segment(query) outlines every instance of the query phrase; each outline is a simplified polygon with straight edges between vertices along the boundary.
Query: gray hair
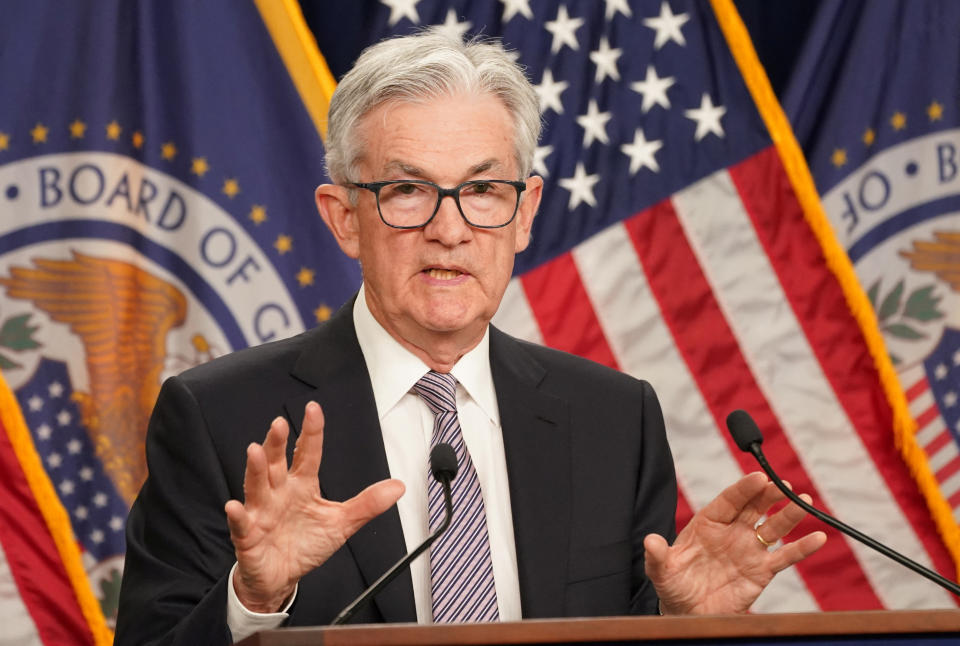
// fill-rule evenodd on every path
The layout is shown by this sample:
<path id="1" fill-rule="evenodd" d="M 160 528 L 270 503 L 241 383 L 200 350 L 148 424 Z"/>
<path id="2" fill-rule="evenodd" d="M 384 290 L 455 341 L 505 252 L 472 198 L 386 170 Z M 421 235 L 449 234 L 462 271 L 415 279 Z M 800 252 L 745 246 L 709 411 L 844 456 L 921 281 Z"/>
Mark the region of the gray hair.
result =
<path id="1" fill-rule="evenodd" d="M 516 161 L 523 179 L 530 174 L 541 127 L 538 96 L 520 66 L 515 64 L 498 40 L 476 38 L 463 42 L 433 27 L 412 35 L 384 40 L 365 49 L 352 68 L 342 79 L 331 100 L 328 115 L 328 131 L 325 144 L 327 173 L 333 182 L 356 181 L 355 168 L 362 155 L 363 138 L 356 133 L 358 122 L 369 112 L 389 101 L 418 101 L 462 92 L 491 95 L 500 99 L 513 118 Z"/>

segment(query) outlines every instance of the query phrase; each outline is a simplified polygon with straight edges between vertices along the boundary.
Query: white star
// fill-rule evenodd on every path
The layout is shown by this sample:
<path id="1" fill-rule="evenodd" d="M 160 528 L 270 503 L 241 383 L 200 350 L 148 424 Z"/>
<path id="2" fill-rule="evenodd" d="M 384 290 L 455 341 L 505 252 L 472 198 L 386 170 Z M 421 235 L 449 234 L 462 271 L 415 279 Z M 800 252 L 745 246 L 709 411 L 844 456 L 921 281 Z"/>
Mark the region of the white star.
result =
<path id="1" fill-rule="evenodd" d="M 62 395 L 64 390 L 63 385 L 56 381 L 53 381 L 48 387 L 48 392 L 51 397 L 56 398 Z"/>
<path id="2" fill-rule="evenodd" d="M 88 466 L 85 466 L 78 471 L 79 475 L 82 480 L 87 481 L 91 481 L 93 478 L 94 472 L 93 474 L 93 469 Z"/>
<path id="3" fill-rule="evenodd" d="M 381 3 L 388 6 L 391 12 L 388 21 L 388 25 L 392 27 L 405 17 L 414 23 L 419 25 L 420 19 L 416 7 L 420 0 L 381 0 Z"/>
<path id="4" fill-rule="evenodd" d="M 84 506 L 80 506 L 75 509 L 74 515 L 79 519 L 86 519 L 88 516 L 88 508 Z"/>
<path id="5" fill-rule="evenodd" d="M 103 542 L 104 538 L 104 531 L 97 529 L 90 533 L 90 540 L 97 544 Z"/>
<path id="6" fill-rule="evenodd" d="M 689 20 L 689 15 L 685 13 L 674 15 L 671 10 L 668 2 L 664 0 L 661 6 L 660 16 L 653 18 L 648 18 L 643 20 L 644 25 L 656 30 L 654 46 L 655 50 L 659 50 L 666 43 L 671 40 L 685 47 L 685 39 L 681 31 L 681 26 Z"/>
<path id="7" fill-rule="evenodd" d="M 115 532 L 119 531 L 123 528 L 124 524 L 123 520 L 119 517 L 113 516 L 109 522 L 109 527 Z"/>
<path id="8" fill-rule="evenodd" d="M 640 168 L 644 167 L 648 168 L 654 172 L 659 172 L 660 168 L 654 154 L 663 146 L 662 140 L 647 141 L 642 130 L 638 128 L 635 132 L 635 136 L 632 143 L 621 145 L 620 150 L 630 157 L 630 171 L 631 175 L 635 174 Z"/>
<path id="9" fill-rule="evenodd" d="M 726 113 L 726 108 L 722 106 L 714 106 L 710 97 L 706 92 L 702 96 L 700 108 L 687 110 L 683 113 L 688 118 L 697 122 L 695 137 L 695 141 L 699 141 L 704 137 L 711 132 L 722 138 L 724 137 L 724 132 L 719 120 Z"/>
<path id="10" fill-rule="evenodd" d="M 569 83 L 565 81 L 554 81 L 552 70 L 548 68 L 544 71 L 543 78 L 540 84 L 533 86 L 540 100 L 540 110 L 542 114 L 548 109 L 552 109 L 558 114 L 563 114 L 563 108 L 560 96 L 568 87 Z"/>
<path id="11" fill-rule="evenodd" d="M 70 454 L 77 454 L 82 450 L 82 443 L 78 439 L 74 439 L 69 441 L 67 445 L 67 449 Z"/>
<path id="12" fill-rule="evenodd" d="M 37 432 L 38 437 L 42 440 L 47 440 L 51 437 L 52 433 L 51 427 L 45 423 L 38 427 Z"/>
<path id="13" fill-rule="evenodd" d="M 99 492 L 93 496 L 93 500 L 94 504 L 99 507 L 106 507 L 108 499 L 105 493 Z"/>
<path id="14" fill-rule="evenodd" d="M 598 50 L 594 51 L 589 54 L 590 60 L 596 64 L 595 82 L 599 84 L 608 76 L 616 81 L 620 81 L 620 76 L 617 66 L 617 61 L 622 54 L 622 48 L 611 49 L 607 37 L 603 36 L 600 41 Z"/>
<path id="15" fill-rule="evenodd" d="M 537 146 L 535 150 L 533 164 L 533 170 L 538 174 L 542 176 L 546 176 L 549 174 L 546 164 L 546 158 L 553 152 L 554 148 L 551 144 L 546 146 Z"/>
<path id="16" fill-rule="evenodd" d="M 599 174 L 587 175 L 582 162 L 578 162 L 575 172 L 573 177 L 560 179 L 558 182 L 560 186 L 570 192 L 570 196 L 568 207 L 571 210 L 577 207 L 581 202 L 585 202 L 591 206 L 596 206 L 596 199 L 593 192 L 593 187 L 600 179 Z"/>
<path id="17" fill-rule="evenodd" d="M 72 417 L 70 413 L 66 410 L 61 410 L 57 415 L 56 419 L 59 425 L 63 426 L 67 426 L 72 421 Z"/>
<path id="18" fill-rule="evenodd" d="M 437 30 L 447 34 L 452 40 L 462 41 L 466 33 L 472 27 L 472 23 L 468 21 L 459 22 L 456 11 L 452 8 L 448 10 L 444 23 L 436 28 Z"/>
<path id="19" fill-rule="evenodd" d="M 665 109 L 669 109 L 671 104 L 667 95 L 667 90 L 676 82 L 674 77 L 658 77 L 655 69 L 652 65 L 648 65 L 645 80 L 636 82 L 630 84 L 631 89 L 643 95 L 643 99 L 641 109 L 644 114 L 655 105 L 659 105 Z"/>
<path id="20" fill-rule="evenodd" d="M 598 140 L 605 144 L 609 143 L 609 139 L 606 132 L 606 124 L 612 116 L 611 112 L 600 112 L 595 100 L 591 99 L 588 105 L 588 109 L 587 113 L 576 118 L 577 123 L 584 128 L 584 139 L 583 148 L 590 147 L 594 140 Z"/>
<path id="21" fill-rule="evenodd" d="M 605 0 L 606 7 L 605 12 L 605 20 L 611 20 L 619 12 L 624 14 L 628 18 L 632 16 L 632 12 L 628 4 L 628 0 Z"/>
<path id="22" fill-rule="evenodd" d="M 581 18 L 571 18 L 568 13 L 565 5 L 561 5 L 558 10 L 557 19 L 545 22 L 545 28 L 553 34 L 551 49 L 551 53 L 557 53 L 565 44 L 575 50 L 579 50 L 579 44 L 575 34 L 576 30 L 583 24 L 584 20 Z"/>
<path id="23" fill-rule="evenodd" d="M 956 351 L 953 356 L 953 361 L 954 365 L 960 365 L 960 350 Z"/>
<path id="24" fill-rule="evenodd" d="M 937 380 L 941 380 L 945 378 L 948 373 L 948 369 L 946 365 L 941 363 L 936 366 L 935 371 L 935 376 Z"/>
<path id="25" fill-rule="evenodd" d="M 511 20 L 514 15 L 521 14 L 528 19 L 533 19 L 533 13 L 530 7 L 530 0 L 499 0 L 504 5 L 502 21 L 505 24 Z"/>
<path id="26" fill-rule="evenodd" d="M 955 406 L 957 402 L 958 396 L 956 392 L 950 391 L 944 395 L 944 403 L 947 408 Z"/>
<path id="27" fill-rule="evenodd" d="M 75 489 L 74 483 L 70 480 L 65 480 L 60 483 L 59 488 L 63 495 L 69 495 L 73 493 Z"/>
<path id="28" fill-rule="evenodd" d="M 42 398 L 37 395 L 35 395 L 28 399 L 28 406 L 31 411 L 38 411 L 42 409 L 44 402 Z"/>
<path id="29" fill-rule="evenodd" d="M 58 468 L 62 463 L 62 456 L 58 453 L 55 452 L 50 454 L 47 458 L 48 465 L 52 468 Z"/>

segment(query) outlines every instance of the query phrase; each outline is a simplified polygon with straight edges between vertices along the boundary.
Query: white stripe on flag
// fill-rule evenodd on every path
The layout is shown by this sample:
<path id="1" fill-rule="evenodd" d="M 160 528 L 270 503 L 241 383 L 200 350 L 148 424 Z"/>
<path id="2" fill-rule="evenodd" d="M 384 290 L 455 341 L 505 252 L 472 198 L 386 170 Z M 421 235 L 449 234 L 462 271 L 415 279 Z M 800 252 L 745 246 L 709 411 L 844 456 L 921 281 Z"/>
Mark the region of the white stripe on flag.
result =
<path id="1" fill-rule="evenodd" d="M 840 518 L 928 566 L 930 560 L 833 392 L 792 310 L 728 173 L 723 171 L 691 185 L 672 197 L 681 223 L 756 380 L 806 469 L 828 504 Z M 946 594 L 920 577 L 905 576 L 903 567 L 852 540 L 851 545 L 879 597 L 887 608 L 926 608 L 951 606 Z"/>
<path id="2" fill-rule="evenodd" d="M 930 468 L 934 473 L 945 466 L 959 454 L 955 443 L 951 440 L 933 455 L 928 457 L 928 464 Z M 947 490 L 947 484 L 948 480 L 941 485 L 941 491 L 945 497 L 949 497 L 956 490 L 950 491 Z M 944 428 L 941 434 L 945 435 L 948 433 Z"/>
<path id="3" fill-rule="evenodd" d="M 509 282 L 500 306 L 492 321 L 495 326 L 507 333 L 518 338 L 543 345 L 542 335 L 531 308 L 526 298 L 520 279 L 514 278 Z"/>
<path id="4" fill-rule="evenodd" d="M 0 627 L 0 646 L 43 646 L 35 625 L 21 598 L 11 571 L 2 545 L 0 545 Z"/>
<path id="5" fill-rule="evenodd" d="M 652 383 L 661 401 L 681 489 L 694 510 L 702 508 L 725 487 L 742 477 L 743 472 L 731 454 L 687 366 L 680 356 L 649 286 L 629 236 L 623 225 L 614 225 L 580 244 L 573 253 L 576 265 L 610 347 L 623 371 Z M 754 611 L 815 611 L 820 609 L 794 568 L 777 576 L 754 606 Z"/>

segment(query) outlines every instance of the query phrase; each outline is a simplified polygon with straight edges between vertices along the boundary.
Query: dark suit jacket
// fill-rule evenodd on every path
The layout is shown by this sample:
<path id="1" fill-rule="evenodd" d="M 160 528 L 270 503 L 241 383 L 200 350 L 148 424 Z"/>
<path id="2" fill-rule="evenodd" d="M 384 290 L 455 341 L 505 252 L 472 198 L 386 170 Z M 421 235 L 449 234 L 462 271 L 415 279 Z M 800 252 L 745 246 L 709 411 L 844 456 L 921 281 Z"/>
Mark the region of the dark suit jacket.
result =
<path id="1" fill-rule="evenodd" d="M 298 433 L 307 401 L 317 400 L 326 417 L 324 452 L 318 479 L 325 498 L 342 501 L 389 474 L 372 388 L 353 325 L 351 301 L 328 322 L 294 338 L 237 352 L 165 381 L 149 425 L 146 444 L 149 476 L 130 512 L 116 644 L 223 644 L 231 642 L 226 623 L 226 577 L 235 559 L 223 510 L 226 500 L 242 498 L 246 445 L 261 441 L 273 417 L 284 414 Z M 677 487 L 660 408 L 650 385 L 581 358 L 520 341 L 491 328 L 490 357 L 504 438 L 524 618 L 656 613 L 657 597 L 643 570 L 642 538 L 652 531 L 673 539 Z M 288 625 L 324 625 L 405 552 L 398 512 L 393 508 L 357 532 L 328 562 L 302 578 Z M 390 584 L 353 622 L 411 622 L 417 620 L 409 571 Z"/>

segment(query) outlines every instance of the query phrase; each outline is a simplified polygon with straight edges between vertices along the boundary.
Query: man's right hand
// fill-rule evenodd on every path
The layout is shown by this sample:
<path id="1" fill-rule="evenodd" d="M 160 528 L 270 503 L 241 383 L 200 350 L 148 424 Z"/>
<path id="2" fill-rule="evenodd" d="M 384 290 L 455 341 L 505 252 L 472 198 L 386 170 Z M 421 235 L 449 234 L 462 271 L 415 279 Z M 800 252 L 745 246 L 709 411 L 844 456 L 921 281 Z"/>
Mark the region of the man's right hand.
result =
<path id="1" fill-rule="evenodd" d="M 234 577 L 234 586 L 238 599 L 248 609 L 255 612 L 278 612 L 291 595 L 301 577 L 323 563 L 346 542 L 349 537 L 370 520 L 393 506 L 404 492 L 404 485 L 398 480 L 385 480 L 371 485 L 350 500 L 340 503 L 323 499 L 320 492 L 318 474 L 322 453 L 324 418 L 320 406 L 313 401 L 306 405 L 302 431 L 296 442 L 292 464 L 288 470 L 286 459 L 286 447 L 289 430 L 287 422 L 281 416 L 274 420 L 262 445 L 254 443 L 248 447 L 244 484 L 245 503 L 233 500 L 226 502 L 225 509 L 238 564 Z"/>

